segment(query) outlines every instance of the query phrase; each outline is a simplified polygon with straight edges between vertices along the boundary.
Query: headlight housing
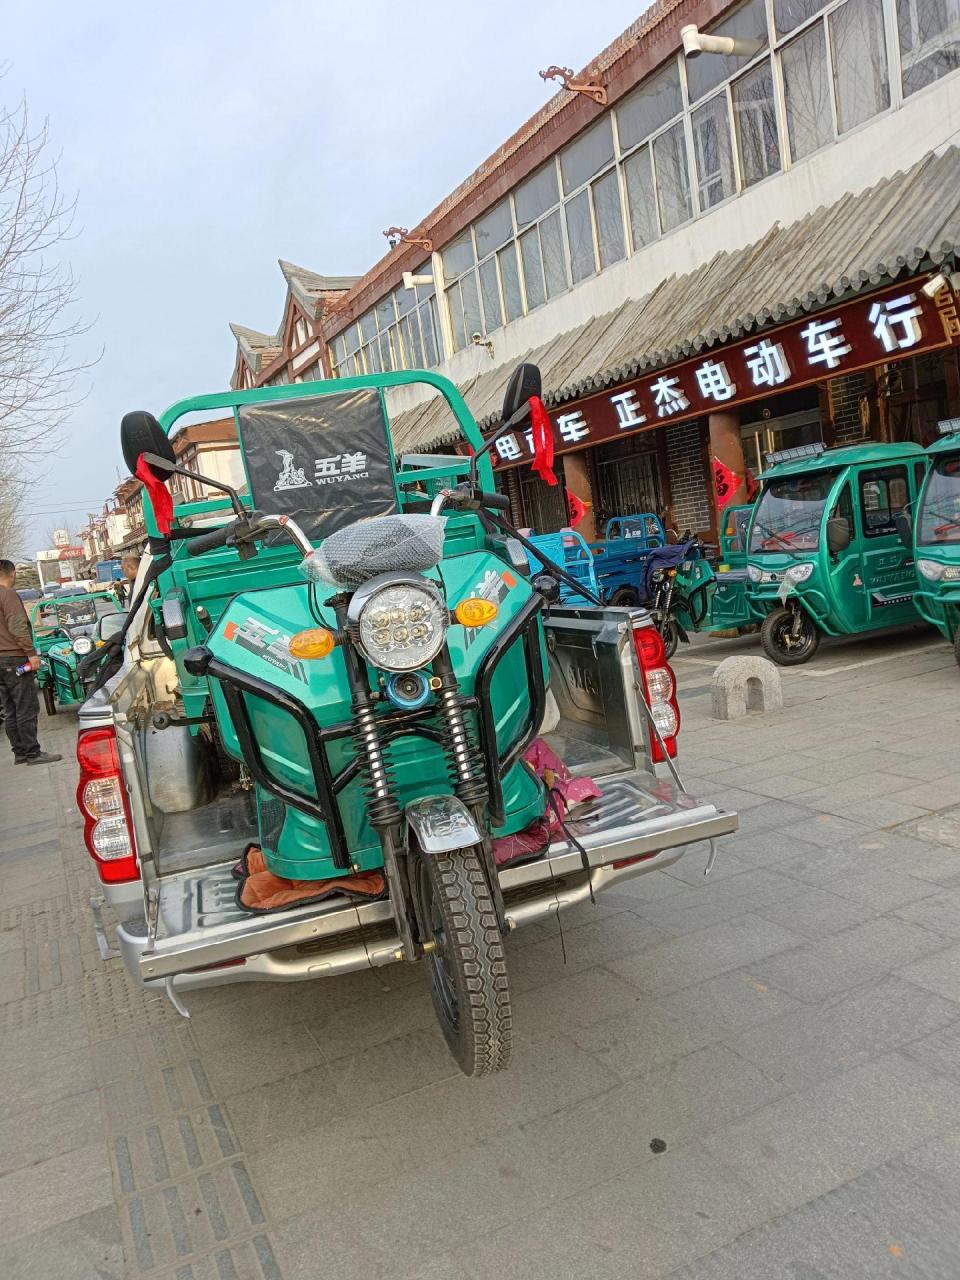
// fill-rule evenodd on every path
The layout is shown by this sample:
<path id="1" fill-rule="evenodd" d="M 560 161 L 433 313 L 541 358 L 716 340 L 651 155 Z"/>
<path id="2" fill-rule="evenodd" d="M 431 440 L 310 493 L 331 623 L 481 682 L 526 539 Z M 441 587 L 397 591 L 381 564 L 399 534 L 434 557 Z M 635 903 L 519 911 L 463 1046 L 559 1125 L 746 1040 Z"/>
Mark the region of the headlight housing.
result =
<path id="1" fill-rule="evenodd" d="M 792 565 L 787 571 L 785 576 L 793 582 L 798 583 L 803 582 L 809 579 L 814 570 L 814 566 L 812 562 Z"/>
<path id="2" fill-rule="evenodd" d="M 921 575 L 929 581 L 938 581 L 943 577 L 946 566 L 940 562 L 922 558 L 917 560 L 917 567 Z"/>
<path id="3" fill-rule="evenodd" d="M 365 656 L 371 664 L 383 670 L 403 672 L 422 668 L 435 658 L 443 644 L 448 626 L 448 611 L 442 594 L 438 586 L 426 578 L 392 575 L 379 575 L 354 594 L 349 607 L 348 616 L 353 634 Z"/>
<path id="4" fill-rule="evenodd" d="M 762 579 L 762 570 L 756 565 L 750 562 L 747 567 L 747 576 L 749 580 L 754 583 L 759 583 Z"/>
<path id="5" fill-rule="evenodd" d="M 90 653 L 94 647 L 92 639 L 88 637 L 79 637 L 72 642 L 73 652 L 78 656 L 84 656 Z"/>

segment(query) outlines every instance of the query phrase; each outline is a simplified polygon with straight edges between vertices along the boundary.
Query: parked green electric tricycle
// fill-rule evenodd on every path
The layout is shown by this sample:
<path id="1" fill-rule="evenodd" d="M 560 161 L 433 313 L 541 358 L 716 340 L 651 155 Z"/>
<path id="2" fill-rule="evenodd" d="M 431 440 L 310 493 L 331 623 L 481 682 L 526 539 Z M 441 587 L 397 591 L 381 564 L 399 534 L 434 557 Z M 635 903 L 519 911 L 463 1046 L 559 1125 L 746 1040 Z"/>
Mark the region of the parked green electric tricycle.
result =
<path id="1" fill-rule="evenodd" d="M 557 577 L 529 574 L 522 540 L 503 517 L 509 501 L 494 491 L 488 448 L 457 389 L 434 373 L 402 372 L 201 397 L 176 404 L 159 421 L 142 411 L 125 416 L 121 433 L 126 464 L 148 478 L 150 537 L 116 668 L 82 710 L 78 754 L 85 838 L 106 886 L 142 879 L 142 906 L 118 928 L 118 944 L 130 969 L 145 983 L 187 986 L 230 980 L 294 981 L 402 961 L 425 961 L 436 1014 L 454 1057 L 467 1075 L 498 1071 L 509 1062 L 512 1024 L 504 935 L 519 924 L 546 919 L 612 883 L 673 863 L 689 842 L 735 830 L 736 818 L 695 800 L 653 766 L 672 767 L 679 721 L 673 677 L 649 615 L 622 610 L 558 609 Z M 385 392 L 419 381 L 445 399 L 452 421 L 475 451 L 472 457 L 417 457 L 396 468 Z M 245 494 L 178 467 L 168 434 L 186 414 L 232 410 L 247 480 Z M 536 367 L 522 364 L 508 386 L 501 431 L 521 429 L 540 384 Z M 558 761 L 591 777 L 589 813 L 567 824 Z M 162 483 L 179 472 L 228 497 L 177 505 L 168 519 Z M 539 766 L 527 751 L 540 735 L 555 759 Z"/>
<path id="2" fill-rule="evenodd" d="M 920 495 L 915 521 L 903 520 L 901 529 L 907 545 L 912 546 L 917 576 L 914 600 L 919 615 L 938 629 L 953 647 L 960 664 L 960 429 L 954 428 L 933 443 L 927 450 L 930 466 Z"/>
<path id="3" fill-rule="evenodd" d="M 74 594 L 62 594 L 33 602 L 29 614 L 36 648 L 42 659 L 38 680 L 47 713 L 55 716 L 59 706 L 76 706 L 83 702 L 86 695 L 78 670 L 78 661 L 92 652 L 97 642 L 100 619 L 118 612 L 119 606 L 115 595 L 108 591 L 91 592 L 79 591 Z"/>
<path id="4" fill-rule="evenodd" d="M 806 663 L 816 653 L 821 637 L 861 634 L 920 621 L 913 599 L 916 587 L 912 553 L 902 544 L 897 517 L 916 501 L 928 464 L 920 445 L 870 443 L 825 450 L 821 445 L 808 445 L 770 455 L 750 526 L 748 556 L 748 604 L 754 620 L 761 623 L 761 640 L 766 655 L 783 666 Z"/>

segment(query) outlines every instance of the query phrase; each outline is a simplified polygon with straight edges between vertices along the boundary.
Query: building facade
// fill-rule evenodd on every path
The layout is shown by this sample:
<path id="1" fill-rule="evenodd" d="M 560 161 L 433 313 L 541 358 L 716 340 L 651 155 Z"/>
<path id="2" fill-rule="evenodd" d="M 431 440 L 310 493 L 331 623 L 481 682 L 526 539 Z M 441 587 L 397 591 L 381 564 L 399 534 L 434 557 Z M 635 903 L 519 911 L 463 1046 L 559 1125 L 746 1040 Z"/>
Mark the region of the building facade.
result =
<path id="1" fill-rule="evenodd" d="M 654 509 L 673 527 L 715 536 L 719 502 L 742 499 L 770 450 L 818 440 L 831 444 L 862 438 L 927 441 L 940 418 L 960 413 L 955 246 L 960 245 L 960 156 L 952 144 L 960 128 L 960 4 L 948 0 L 659 0 L 516 133 L 364 275 L 315 313 L 298 347 L 284 328 L 249 366 L 240 334 L 233 385 L 263 385 L 292 376 L 294 356 L 319 343 L 317 368 L 339 375 L 428 366 L 452 378 L 485 429 L 497 425 L 504 384 L 517 360 L 532 359 L 541 366 L 563 485 L 551 490 L 529 472 L 530 442 L 520 433 L 497 442 L 498 484 L 511 495 L 516 522 L 549 531 L 567 522 L 564 486 L 591 504 L 583 530 L 593 536 L 613 514 Z M 457 447 L 457 432 L 431 392 L 414 386 L 388 396 L 398 451 L 442 451 Z M 735 41 L 728 54 L 688 55 L 680 31 L 687 26 Z"/>

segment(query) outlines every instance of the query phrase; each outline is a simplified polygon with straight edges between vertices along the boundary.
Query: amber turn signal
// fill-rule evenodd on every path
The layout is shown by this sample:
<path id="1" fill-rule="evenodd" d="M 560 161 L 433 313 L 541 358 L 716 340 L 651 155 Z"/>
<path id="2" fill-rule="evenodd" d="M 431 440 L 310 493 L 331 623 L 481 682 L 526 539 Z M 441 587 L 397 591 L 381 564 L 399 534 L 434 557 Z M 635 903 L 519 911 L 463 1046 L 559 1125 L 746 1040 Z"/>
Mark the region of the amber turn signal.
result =
<path id="1" fill-rule="evenodd" d="M 288 650 L 293 657 L 301 659 L 321 659 L 327 657 L 335 647 L 336 642 L 334 634 L 326 628 L 311 628 L 299 632 L 292 636 L 288 644 Z"/>
<path id="2" fill-rule="evenodd" d="M 499 610 L 496 604 L 488 600 L 476 596 L 462 601 L 455 607 L 454 616 L 459 623 L 467 627 L 473 628 L 485 625 L 497 617 Z"/>

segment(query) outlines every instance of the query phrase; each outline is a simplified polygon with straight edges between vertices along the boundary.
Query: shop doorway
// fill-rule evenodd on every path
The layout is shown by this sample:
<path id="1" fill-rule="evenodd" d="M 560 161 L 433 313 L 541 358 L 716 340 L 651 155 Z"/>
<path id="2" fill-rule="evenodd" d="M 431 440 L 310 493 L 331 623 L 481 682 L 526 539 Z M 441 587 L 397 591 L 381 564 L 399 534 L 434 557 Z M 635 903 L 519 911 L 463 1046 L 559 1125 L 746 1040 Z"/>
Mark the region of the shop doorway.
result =
<path id="1" fill-rule="evenodd" d="M 569 521 L 566 499 L 566 485 L 562 457 L 555 457 L 553 469 L 558 481 L 557 486 L 549 486 L 528 468 L 524 468 L 519 480 L 521 515 L 521 527 L 533 528 L 538 534 L 554 532 L 568 525 Z"/>
<path id="2" fill-rule="evenodd" d="M 664 509 L 663 497 L 656 444 L 652 436 L 641 435 L 601 446 L 595 450 L 596 477 L 595 512 L 598 534 L 609 519 L 618 516 L 650 512 L 661 515 Z"/>
<path id="3" fill-rule="evenodd" d="M 751 423 L 741 428 L 741 437 L 746 464 L 754 475 L 758 475 L 765 469 L 765 454 L 823 441 L 822 427 L 818 410 L 814 409 Z"/>

